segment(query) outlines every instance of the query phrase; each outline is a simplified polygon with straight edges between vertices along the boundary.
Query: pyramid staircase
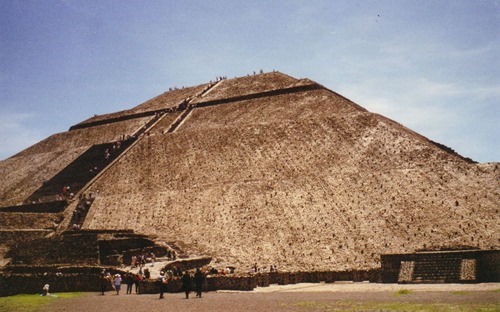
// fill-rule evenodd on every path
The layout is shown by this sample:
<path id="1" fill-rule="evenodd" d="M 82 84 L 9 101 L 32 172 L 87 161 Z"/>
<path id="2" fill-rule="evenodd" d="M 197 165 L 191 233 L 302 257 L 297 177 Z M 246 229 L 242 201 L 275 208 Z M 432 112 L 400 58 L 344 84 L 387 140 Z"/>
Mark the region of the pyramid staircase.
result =
<path id="1" fill-rule="evenodd" d="M 125 149 L 133 143 L 134 139 L 129 139 L 122 142 L 115 142 L 93 145 L 83 153 L 76 159 L 48 181 L 31 195 L 27 199 L 28 202 L 41 202 L 50 201 L 58 198 L 70 199 L 70 193 L 75 194 L 79 192 L 85 185 L 113 160 L 117 158 Z M 64 187 L 69 187 L 68 191 Z"/>

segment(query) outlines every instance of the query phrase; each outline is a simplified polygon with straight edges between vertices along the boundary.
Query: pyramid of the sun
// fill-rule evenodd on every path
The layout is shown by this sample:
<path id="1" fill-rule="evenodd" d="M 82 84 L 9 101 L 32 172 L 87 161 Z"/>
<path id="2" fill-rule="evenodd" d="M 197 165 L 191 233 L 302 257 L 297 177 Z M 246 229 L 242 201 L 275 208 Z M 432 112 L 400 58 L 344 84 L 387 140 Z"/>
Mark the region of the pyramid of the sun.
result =
<path id="1" fill-rule="evenodd" d="M 0 163 L 0 205 L 4 212 L 0 214 L 0 232 L 5 242 L 57 234 L 79 222 L 83 229 L 133 229 L 136 233 L 153 234 L 166 241 L 176 242 L 189 255 L 212 256 L 217 264 L 248 268 L 256 262 L 260 266 L 273 264 L 291 270 L 319 270 L 368 269 L 380 266 L 380 255 L 386 253 L 403 253 L 426 249 L 452 249 L 463 248 L 498 249 L 500 245 L 499 214 L 500 169 L 497 163 L 477 164 L 385 117 L 372 113 L 343 97 L 308 79 L 298 79 L 276 72 L 231 79 L 225 79 L 193 87 L 170 90 L 132 109 L 93 117 L 71 127 L 69 131 L 56 134 Z M 87 213 L 75 218 L 81 198 L 95 197 Z M 67 206 L 60 203 L 72 193 L 73 197 Z"/>

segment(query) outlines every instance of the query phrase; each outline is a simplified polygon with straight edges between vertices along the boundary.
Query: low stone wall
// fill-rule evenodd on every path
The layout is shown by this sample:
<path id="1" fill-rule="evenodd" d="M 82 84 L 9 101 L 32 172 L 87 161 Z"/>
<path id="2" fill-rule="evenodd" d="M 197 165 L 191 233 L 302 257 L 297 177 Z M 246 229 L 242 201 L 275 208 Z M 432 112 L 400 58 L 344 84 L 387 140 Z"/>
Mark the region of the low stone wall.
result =
<path id="1" fill-rule="evenodd" d="M 46 284 L 50 284 L 50 293 L 65 292 L 90 291 L 98 291 L 100 286 L 99 281 L 99 275 L 69 274 L 65 274 L 60 276 L 52 275 L 52 274 L 45 276 L 42 274 L 6 274 L 4 275 L 0 275 L 0 296 L 8 296 L 22 293 L 27 294 L 34 294 L 42 292 L 42 287 Z M 111 290 L 111 283 L 108 288 Z"/>
<path id="2" fill-rule="evenodd" d="M 412 261 L 415 268 L 418 264 L 418 261 L 431 263 L 430 268 L 435 271 L 446 265 L 444 272 L 453 276 L 449 272 L 455 271 L 456 278 L 447 278 L 445 282 L 461 283 L 470 282 L 468 283 L 500 282 L 500 250 L 464 250 L 462 251 L 448 251 L 422 252 L 410 254 L 389 254 L 381 256 L 382 267 L 381 270 L 381 282 L 386 283 L 396 283 L 400 282 L 413 283 L 421 282 L 413 276 L 407 276 L 406 267 L 401 265 Z M 431 282 L 442 283 L 442 278 L 444 273 L 440 275 L 440 279 L 431 279 L 424 281 L 427 283 Z M 451 264 L 455 262 L 459 262 L 455 267 Z M 400 279 L 400 275 L 405 277 Z M 414 275 L 413 271 L 410 275 Z"/>
<path id="3" fill-rule="evenodd" d="M 332 283 L 336 281 L 350 281 L 359 282 L 363 281 L 376 282 L 381 282 L 381 271 L 378 269 L 373 269 L 371 270 L 362 270 L 340 271 L 325 271 L 303 272 L 278 272 L 262 273 L 256 274 L 257 284 L 262 287 L 268 286 L 270 284 L 276 284 L 283 285 L 301 283 L 318 283 L 323 282 L 328 283 Z"/>
<path id="4" fill-rule="evenodd" d="M 207 276 L 206 281 L 202 288 L 204 292 L 210 291 L 225 290 L 252 291 L 256 287 L 255 278 L 254 276 L 229 276 L 218 275 L 214 276 Z M 156 280 L 152 279 L 147 281 L 143 281 L 140 286 L 140 293 L 145 294 L 152 294 L 159 293 L 159 285 Z M 182 285 L 180 277 L 175 277 L 169 281 L 165 288 L 167 292 L 173 293 L 182 291 L 181 286 Z"/>
<path id="5" fill-rule="evenodd" d="M 484 252 L 477 256 L 477 278 L 479 282 L 500 282 L 500 251 L 496 250 L 497 251 Z"/>
<path id="6" fill-rule="evenodd" d="M 17 270 L 0 275 L 0 297 L 22 293 L 40 293 L 44 284 L 50 284 L 50 292 L 74 292 L 79 291 L 98 292 L 100 287 L 99 276 L 102 267 L 69 268 L 49 267 L 39 269 L 45 273 L 28 273 L 29 269 Z M 274 283 L 282 285 L 300 283 L 312 283 L 342 281 L 366 281 L 377 282 L 380 275 L 378 269 L 369 271 L 327 272 L 276 272 L 239 275 L 210 275 L 206 277 L 206 282 L 203 286 L 203 291 L 231 290 L 250 291 L 257 287 L 267 287 Z M 141 282 L 139 289 L 140 294 L 155 294 L 159 292 L 159 286 L 155 278 Z M 166 287 L 166 292 L 174 293 L 181 292 L 181 281 L 179 277 L 174 277 Z M 123 275 L 123 271 L 109 270 L 112 274 L 119 273 Z M 107 290 L 113 290 L 110 285 Z M 122 288 L 127 287 L 123 283 Z"/>

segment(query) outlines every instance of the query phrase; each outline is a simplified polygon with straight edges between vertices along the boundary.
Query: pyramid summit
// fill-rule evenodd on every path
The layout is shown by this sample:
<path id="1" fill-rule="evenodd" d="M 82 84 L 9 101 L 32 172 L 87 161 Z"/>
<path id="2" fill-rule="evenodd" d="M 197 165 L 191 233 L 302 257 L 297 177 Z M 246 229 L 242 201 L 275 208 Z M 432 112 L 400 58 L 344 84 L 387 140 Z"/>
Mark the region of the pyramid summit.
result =
<path id="1" fill-rule="evenodd" d="M 368 111 L 361 106 L 309 79 L 297 79 L 279 72 L 271 72 L 231 79 L 219 78 L 212 82 L 192 87 L 170 90 L 131 109 L 92 117 L 72 126 L 68 131 L 55 134 L 9 158 L 0 162 L 0 234 L 6 250 L 15 244 L 51 237 L 58 237 L 73 229 L 92 232 L 128 230 L 172 244 L 187 257 L 209 257 L 215 266 L 233 266 L 244 272 L 256 263 L 260 266 L 275 265 L 283 271 L 328 271 L 368 270 L 381 268 L 381 255 L 443 250 L 496 250 L 500 247 L 499 214 L 500 169 L 498 163 L 478 164 L 388 118 Z"/>

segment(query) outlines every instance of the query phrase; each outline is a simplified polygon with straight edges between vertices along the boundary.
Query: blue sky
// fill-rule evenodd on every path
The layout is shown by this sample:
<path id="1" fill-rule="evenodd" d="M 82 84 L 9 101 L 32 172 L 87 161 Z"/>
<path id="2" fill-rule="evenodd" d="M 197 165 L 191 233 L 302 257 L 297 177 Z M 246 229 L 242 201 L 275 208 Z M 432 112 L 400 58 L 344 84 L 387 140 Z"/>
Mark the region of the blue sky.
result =
<path id="1" fill-rule="evenodd" d="M 278 70 L 297 78 L 307 77 L 352 100 L 370 111 L 384 115 L 435 141 L 455 149 L 460 154 L 480 162 L 500 161 L 500 2 L 491 0 L 376 1 L 336 0 L 231 1 L 213 0 L 188 1 L 92 0 L 0 0 L 0 159 L 4 159 L 55 133 L 66 131 L 70 126 L 96 114 L 108 113 L 133 107 L 175 86 L 190 86 L 207 82 L 217 76 L 242 76 L 262 69 L 266 71 Z"/>

